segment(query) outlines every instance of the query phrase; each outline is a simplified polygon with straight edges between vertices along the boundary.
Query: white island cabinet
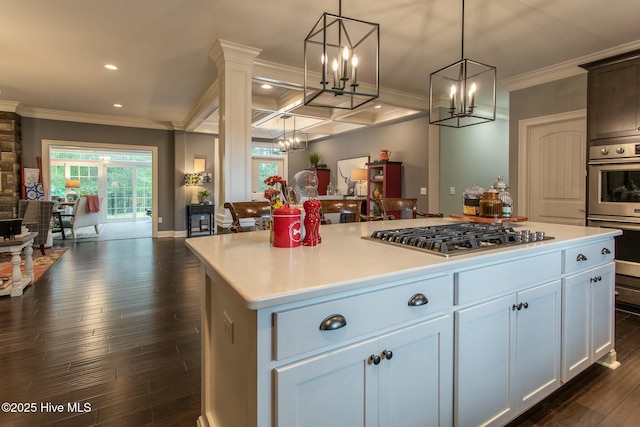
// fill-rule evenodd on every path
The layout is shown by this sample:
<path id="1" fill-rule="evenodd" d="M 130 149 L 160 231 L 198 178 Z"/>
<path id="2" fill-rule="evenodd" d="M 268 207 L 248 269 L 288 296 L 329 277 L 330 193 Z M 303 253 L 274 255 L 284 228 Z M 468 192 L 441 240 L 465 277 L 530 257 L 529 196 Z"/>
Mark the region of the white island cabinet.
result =
<path id="1" fill-rule="evenodd" d="M 615 274 L 614 270 L 613 241 L 605 241 L 576 247 L 563 251 L 565 270 L 569 274 L 563 280 L 563 340 L 562 381 L 566 382 L 595 362 L 612 352 L 614 345 L 614 325 L 610 320 L 614 315 Z M 606 360 L 605 363 L 617 363 L 613 361 Z"/>
<path id="2" fill-rule="evenodd" d="M 544 231 L 555 239 L 446 258 L 441 256 L 362 239 L 376 229 L 441 224 L 451 220 L 426 219 L 339 224 L 321 227 L 322 242 L 319 246 L 284 249 L 270 247 L 268 231 L 187 239 L 187 246 L 199 257 L 202 267 L 202 414 L 197 423 L 200 427 L 391 426 L 395 427 L 504 424 L 553 391 L 572 373 L 565 366 L 576 365 L 582 351 L 590 350 L 585 367 L 602 356 L 612 363 L 613 345 L 612 271 L 607 258 L 613 254 L 594 256 L 595 246 L 612 246 L 617 230 L 529 223 L 520 226 Z M 591 260 L 574 266 L 568 260 L 576 249 L 590 249 L 584 255 Z M 582 340 L 569 340 L 574 331 Z M 576 317 L 571 322 L 562 310 Z"/>
<path id="3" fill-rule="evenodd" d="M 456 335 L 455 424 L 459 426 L 501 425 L 539 401 L 560 386 L 561 302 L 561 288 L 560 284 L 561 264 L 560 255 L 554 252 L 465 271 L 458 273 L 458 301 L 466 301 L 470 299 L 466 294 L 471 292 L 476 299 L 490 299 L 458 309 L 455 313 Z M 514 290 L 510 293 L 500 292 L 509 288 Z M 502 294 L 497 298 L 491 298 L 495 293 Z"/>

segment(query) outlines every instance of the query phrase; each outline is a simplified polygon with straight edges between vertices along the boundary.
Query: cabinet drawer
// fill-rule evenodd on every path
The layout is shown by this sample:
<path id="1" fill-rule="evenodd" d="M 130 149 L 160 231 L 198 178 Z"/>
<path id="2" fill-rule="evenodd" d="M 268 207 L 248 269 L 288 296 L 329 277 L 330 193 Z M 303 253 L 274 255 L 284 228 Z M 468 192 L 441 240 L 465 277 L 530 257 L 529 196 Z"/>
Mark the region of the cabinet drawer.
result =
<path id="1" fill-rule="evenodd" d="M 523 288 L 532 285 L 559 278 L 561 274 L 561 257 L 559 253 L 554 252 L 499 264 L 469 270 L 456 273 L 455 287 L 456 291 L 455 300 L 456 304 L 460 305 L 469 303 Z"/>
<path id="2" fill-rule="evenodd" d="M 589 268 L 607 262 L 613 261 L 614 257 L 614 241 L 611 239 L 567 249 L 563 251 L 563 273 L 570 273 Z"/>
<path id="3" fill-rule="evenodd" d="M 213 211 L 213 205 L 193 205 L 191 206 L 190 207 L 190 212 L 192 215 L 199 214 L 205 214 L 212 213 Z"/>
<path id="4" fill-rule="evenodd" d="M 431 315 L 453 306 L 453 287 L 451 275 L 445 275 L 398 285 L 398 286 L 378 291 L 356 295 L 300 308 L 274 313 L 275 358 L 279 360 L 309 351 L 332 345 L 411 320 Z M 343 316 L 346 322 L 345 326 L 331 330 L 321 330 L 320 327 L 324 320 L 335 315 Z M 420 305 L 409 305 L 410 300 L 417 294 L 425 295 L 427 301 Z"/>

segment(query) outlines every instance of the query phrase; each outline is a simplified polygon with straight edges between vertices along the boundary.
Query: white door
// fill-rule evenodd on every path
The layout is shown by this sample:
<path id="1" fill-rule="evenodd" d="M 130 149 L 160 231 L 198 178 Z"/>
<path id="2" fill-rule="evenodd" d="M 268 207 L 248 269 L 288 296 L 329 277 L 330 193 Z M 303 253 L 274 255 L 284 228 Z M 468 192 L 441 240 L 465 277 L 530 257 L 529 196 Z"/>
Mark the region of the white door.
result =
<path id="1" fill-rule="evenodd" d="M 591 344 L 593 353 L 592 360 L 594 362 L 598 360 L 609 352 L 613 348 L 614 342 L 614 317 L 615 299 L 614 295 L 615 283 L 615 268 L 613 263 L 600 267 L 592 272 L 593 281 L 589 280 L 591 287 Z"/>
<path id="2" fill-rule="evenodd" d="M 580 112 L 576 114 L 556 116 L 521 122 L 519 170 L 519 200 L 523 203 L 518 210 L 519 215 L 526 216 L 532 221 L 580 225 L 585 225 L 586 217 L 586 116 Z"/>
<path id="3" fill-rule="evenodd" d="M 586 271 L 563 279 L 563 306 L 562 323 L 563 321 L 562 381 L 566 382 L 591 365 L 590 334 L 591 316 L 589 279 L 593 277 L 591 271 Z"/>
<path id="4" fill-rule="evenodd" d="M 561 287 L 559 280 L 518 293 L 518 307 L 523 304 L 522 308 L 516 309 L 517 317 L 517 335 L 516 366 L 517 398 L 518 402 L 517 413 L 522 412 L 541 400 L 560 386 L 561 363 L 560 359 L 561 351 Z"/>
<path id="5" fill-rule="evenodd" d="M 515 359 L 515 321 L 516 315 L 512 308 L 517 302 L 515 293 L 455 312 L 455 322 L 456 338 L 455 353 L 456 373 L 454 391 L 454 425 L 459 427 L 489 425 L 501 425 L 508 420 L 515 409 L 512 390 L 514 390 L 516 378 L 513 374 Z"/>
<path id="6" fill-rule="evenodd" d="M 264 200 L 263 193 L 267 186 L 264 181 L 268 176 L 278 175 L 286 178 L 284 167 L 284 159 L 265 157 L 254 157 L 252 159 L 252 186 L 251 190 L 252 194 L 252 199 L 257 200 Z"/>
<path id="7" fill-rule="evenodd" d="M 380 338 L 380 354 L 391 351 L 392 357 L 381 362 L 379 366 L 379 427 L 424 427 L 452 426 L 452 400 L 453 320 L 447 315 L 403 329 Z"/>
<path id="8" fill-rule="evenodd" d="M 376 340 L 371 340 L 275 369 L 276 391 L 276 427 L 365 427 L 369 425 L 377 425 L 378 375 L 368 373 L 372 371 L 377 372 L 378 366 L 368 363 L 368 356 L 377 354 L 378 344 Z"/>

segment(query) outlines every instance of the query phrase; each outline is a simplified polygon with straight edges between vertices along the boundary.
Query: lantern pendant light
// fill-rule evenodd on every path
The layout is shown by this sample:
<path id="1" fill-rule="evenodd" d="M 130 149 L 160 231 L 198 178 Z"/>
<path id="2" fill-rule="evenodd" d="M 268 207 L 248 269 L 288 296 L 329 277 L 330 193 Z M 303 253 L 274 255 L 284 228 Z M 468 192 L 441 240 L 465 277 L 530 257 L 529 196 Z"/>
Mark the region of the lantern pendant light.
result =
<path id="1" fill-rule="evenodd" d="M 304 105 L 352 110 L 370 101 L 379 97 L 379 24 L 367 22 L 342 16 L 341 0 L 339 0 L 339 9 L 338 16 L 324 12 L 304 41 Z"/>
<path id="2" fill-rule="evenodd" d="M 495 120 L 496 110 L 496 68 L 464 57 L 464 0 L 462 0 L 462 29 L 461 60 L 432 73 L 430 77 L 429 104 L 429 124 L 458 128 L 488 122 Z"/>

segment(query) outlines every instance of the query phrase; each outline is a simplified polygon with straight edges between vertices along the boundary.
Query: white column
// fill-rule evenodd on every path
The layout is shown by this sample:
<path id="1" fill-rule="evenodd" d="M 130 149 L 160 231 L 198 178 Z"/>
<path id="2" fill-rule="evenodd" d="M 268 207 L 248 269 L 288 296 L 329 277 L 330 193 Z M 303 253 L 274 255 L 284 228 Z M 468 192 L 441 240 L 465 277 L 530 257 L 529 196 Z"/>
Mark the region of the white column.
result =
<path id="1" fill-rule="evenodd" d="M 216 222 L 220 226 L 224 221 L 224 201 L 249 201 L 251 193 L 251 141 L 252 71 L 254 60 L 262 50 L 222 40 L 217 40 L 209 55 L 215 62 L 217 67 L 220 91 L 219 112 L 219 137 L 215 155 L 219 159 L 215 172 L 218 205 L 217 209 Z"/>

